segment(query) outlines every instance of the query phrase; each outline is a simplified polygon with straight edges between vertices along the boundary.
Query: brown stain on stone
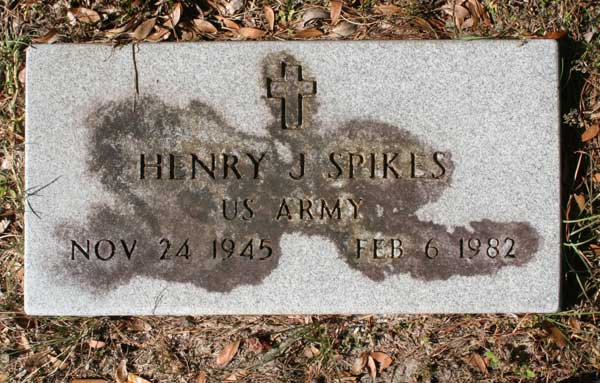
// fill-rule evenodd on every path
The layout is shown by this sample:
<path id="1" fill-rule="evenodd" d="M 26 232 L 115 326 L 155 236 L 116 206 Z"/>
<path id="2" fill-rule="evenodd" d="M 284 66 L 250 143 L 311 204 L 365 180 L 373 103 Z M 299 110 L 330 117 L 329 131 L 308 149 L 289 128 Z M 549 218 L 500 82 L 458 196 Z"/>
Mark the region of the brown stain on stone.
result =
<path id="1" fill-rule="evenodd" d="M 66 222 L 54 232 L 58 240 L 67 250 L 68 261 L 57 264 L 55 272 L 81 281 L 80 285 L 99 291 L 124 284 L 137 275 L 178 282 L 188 282 L 211 291 L 228 292 L 239 285 L 259 285 L 278 265 L 281 252 L 279 242 L 284 233 L 297 232 L 331 238 L 345 263 L 373 280 L 380 281 L 393 274 L 406 273 L 420 280 L 443 280 L 455 275 L 489 275 L 506 266 L 520 266 L 530 261 L 538 249 L 540 239 L 534 228 L 527 222 L 494 222 L 487 220 L 470 222 L 473 231 L 457 226 L 451 234 L 446 226 L 420 221 L 415 214 L 420 207 L 437 200 L 450 185 L 454 166 L 450 152 L 431 147 L 401 128 L 371 120 L 355 120 L 342 122 L 334 134 L 321 131 L 313 119 L 318 109 L 318 90 L 316 97 L 305 98 L 303 129 L 289 131 L 281 128 L 280 100 L 264 97 L 273 117 L 266 138 L 240 133 L 218 112 L 200 100 L 194 100 L 185 108 L 171 106 L 154 97 L 108 102 L 90 112 L 87 124 L 90 136 L 88 170 L 97 177 L 115 204 L 94 204 L 88 212 L 82 226 Z M 195 153 L 205 160 L 208 153 L 233 153 L 242 156 L 246 153 L 266 153 L 260 179 L 244 178 L 237 180 L 209 179 L 203 174 L 195 179 L 175 180 L 139 179 L 139 157 L 141 153 L 162 155 Z M 363 201 L 358 220 L 274 220 L 281 198 L 310 199 L 350 198 Z M 399 179 L 369 178 L 369 168 L 363 166 L 356 172 L 360 179 L 331 180 L 326 177 L 333 169 L 328 157 L 329 153 L 400 152 L 398 163 L 404 171 Z M 93 243 L 102 239 L 113 239 L 119 251 L 121 238 L 129 245 L 137 239 L 133 257 L 129 261 L 119 252 L 109 261 L 79 259 L 71 261 L 71 239 L 84 244 L 87 238 Z M 211 249 L 214 238 L 232 238 L 239 246 L 250 240 L 269 239 L 273 250 L 271 257 L 261 260 L 236 256 L 226 259 L 212 259 Z M 356 257 L 356 238 L 401 238 L 404 254 L 395 259 L 376 259 L 366 256 Z M 414 179 L 408 174 L 410 153 L 430 154 L 437 151 L 443 153 L 444 174 L 439 178 Z M 222 217 L 221 204 L 224 198 L 231 200 L 248 198 L 253 201 L 254 217 L 249 221 L 238 219 L 227 221 Z M 296 65 L 301 63 L 292 56 L 284 52 L 270 55 L 263 62 L 263 81 L 279 72 L 282 61 Z M 294 167 L 300 152 L 306 155 L 306 177 L 299 182 L 286 176 L 291 169 L 285 151 L 293 154 Z M 165 245 L 159 245 L 160 238 L 168 238 L 172 245 L 169 253 L 174 254 L 187 238 L 191 256 L 159 260 Z M 468 251 L 459 259 L 458 248 L 461 239 L 479 238 L 483 244 L 477 256 Z M 492 257 L 485 254 L 488 238 L 498 238 L 502 255 Z M 515 257 L 506 257 L 505 238 L 514 239 L 517 251 Z M 441 252 L 432 259 L 425 256 L 425 245 L 429 240 Z M 317 78 L 304 65 L 302 69 L 305 78 Z M 247 163 L 240 165 L 245 175 L 251 173 L 252 167 Z M 168 167 L 163 165 L 163 175 L 168 175 Z M 430 164 L 432 174 L 438 167 Z M 339 162 L 347 167 L 347 159 Z"/>

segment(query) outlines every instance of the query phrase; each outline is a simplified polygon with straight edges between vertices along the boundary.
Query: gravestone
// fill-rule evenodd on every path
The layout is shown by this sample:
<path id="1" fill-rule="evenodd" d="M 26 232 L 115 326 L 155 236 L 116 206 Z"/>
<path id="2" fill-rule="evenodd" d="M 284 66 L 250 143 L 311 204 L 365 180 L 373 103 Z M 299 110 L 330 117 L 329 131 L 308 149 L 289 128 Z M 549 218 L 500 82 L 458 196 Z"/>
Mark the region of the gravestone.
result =
<path id="1" fill-rule="evenodd" d="M 54 315 L 356 313 L 536 312 L 557 311 L 559 294 L 560 234 L 558 54 L 555 41 L 422 41 L 209 43 L 140 45 L 117 48 L 99 45 L 37 45 L 27 53 L 26 162 L 25 309 L 29 314 Z"/>

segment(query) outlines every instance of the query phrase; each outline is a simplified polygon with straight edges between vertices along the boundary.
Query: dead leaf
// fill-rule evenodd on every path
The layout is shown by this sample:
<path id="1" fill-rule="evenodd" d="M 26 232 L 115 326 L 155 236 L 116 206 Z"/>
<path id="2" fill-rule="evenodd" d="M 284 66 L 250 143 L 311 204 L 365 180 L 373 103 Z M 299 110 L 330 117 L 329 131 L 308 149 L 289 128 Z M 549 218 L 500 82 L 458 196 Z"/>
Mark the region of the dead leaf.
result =
<path id="1" fill-rule="evenodd" d="M 71 383 L 107 383 L 109 382 L 103 379 L 74 379 L 69 382 Z"/>
<path id="2" fill-rule="evenodd" d="M 229 364 L 237 352 L 240 344 L 239 339 L 226 345 L 217 357 L 216 362 L 217 367 L 224 367 Z"/>
<path id="3" fill-rule="evenodd" d="M 400 12 L 402 8 L 398 6 L 391 4 L 380 4 L 375 7 L 376 11 L 383 14 L 384 15 L 394 15 Z"/>
<path id="4" fill-rule="evenodd" d="M 581 137 L 582 142 L 585 142 L 590 140 L 596 137 L 600 131 L 600 124 L 596 124 L 589 126 L 584 132 Z"/>
<path id="5" fill-rule="evenodd" d="M 115 370 L 115 377 L 116 383 L 127 383 L 128 374 L 126 365 L 126 361 L 124 358 L 119 364 Z"/>
<path id="6" fill-rule="evenodd" d="M 580 211 L 585 211 L 586 205 L 586 201 L 585 197 L 581 194 L 574 194 L 574 197 L 576 202 L 578 206 Z"/>
<path id="7" fill-rule="evenodd" d="M 203 33 L 217 33 L 218 31 L 216 27 L 213 24 L 206 20 L 200 19 L 195 19 L 193 22 L 194 27 L 198 32 Z"/>
<path id="8" fill-rule="evenodd" d="M 146 332 L 151 330 L 152 326 L 141 318 L 136 318 L 134 317 L 129 320 L 127 324 L 127 329 L 131 331 L 138 332 Z"/>
<path id="9" fill-rule="evenodd" d="M 244 0 L 232 0 L 228 2 L 227 2 L 225 6 L 226 13 L 230 15 L 234 14 L 238 11 L 243 8 L 244 4 Z"/>
<path id="10" fill-rule="evenodd" d="M 129 373 L 127 377 L 127 383 L 151 383 L 151 382 L 143 378 L 132 373 Z"/>
<path id="11" fill-rule="evenodd" d="M 548 32 L 542 37 L 546 39 L 551 39 L 558 40 L 562 38 L 567 35 L 567 31 L 563 31 L 554 31 Z"/>
<path id="12" fill-rule="evenodd" d="M 183 7 L 181 3 L 177 2 L 176 4 L 175 2 L 173 9 L 169 15 L 169 19 L 165 24 L 166 27 L 171 28 L 175 27 L 179 22 L 182 13 Z"/>
<path id="13" fill-rule="evenodd" d="M 318 8 L 311 8 L 303 13 L 301 26 L 300 24 L 299 29 L 303 29 L 313 20 L 324 19 L 330 16 L 329 15 L 328 13 L 322 9 Z"/>
<path id="14" fill-rule="evenodd" d="M 567 347 L 568 343 L 566 336 L 559 330 L 557 326 L 548 321 L 543 321 L 542 326 L 549 335 L 554 342 L 561 348 Z"/>
<path id="15" fill-rule="evenodd" d="M 330 13 L 331 25 L 336 25 L 338 21 L 341 14 L 342 6 L 342 1 L 330 1 Z"/>
<path id="16" fill-rule="evenodd" d="M 153 33 L 146 38 L 146 40 L 154 42 L 156 42 L 167 39 L 171 33 L 168 29 L 160 27 L 159 26 L 158 30 Z"/>
<path id="17" fill-rule="evenodd" d="M 6 219 L 4 219 L 0 221 L 0 234 L 4 233 L 10 224 L 10 220 Z"/>
<path id="18" fill-rule="evenodd" d="M 258 338 L 254 337 L 252 337 L 247 340 L 248 351 L 258 354 L 262 352 L 263 350 L 263 346 L 261 342 Z"/>
<path id="19" fill-rule="evenodd" d="M 143 40 L 150 34 L 154 27 L 156 23 L 156 18 L 152 18 L 145 21 L 138 26 L 134 31 L 132 35 L 132 38 L 137 41 L 139 41 Z"/>
<path id="20" fill-rule="evenodd" d="M 381 372 L 391 365 L 393 361 L 393 359 L 387 354 L 383 352 L 371 352 L 370 356 L 376 361 L 380 364 L 379 369 L 380 373 Z"/>
<path id="21" fill-rule="evenodd" d="M 373 358 L 369 355 L 367 358 L 367 364 L 370 374 L 371 378 L 374 379 L 376 378 L 377 372 L 375 362 Z"/>
<path id="22" fill-rule="evenodd" d="M 487 375 L 488 369 L 487 371 L 487 366 L 483 358 L 477 353 L 472 353 L 472 354 L 468 360 L 471 365 L 476 368 L 482 373 L 486 375 Z"/>
<path id="23" fill-rule="evenodd" d="M 25 84 L 26 78 L 26 69 L 24 66 L 18 73 L 18 80 L 21 84 Z"/>
<path id="24" fill-rule="evenodd" d="M 131 29 L 131 28 L 135 23 L 134 19 L 122 26 L 105 31 L 104 30 L 104 35 L 108 38 L 112 38 L 118 35 Z"/>
<path id="25" fill-rule="evenodd" d="M 599 183 L 600 183 L 600 173 L 594 173 L 593 178 L 594 182 Z"/>
<path id="26" fill-rule="evenodd" d="M 239 35 L 247 39 L 258 39 L 263 36 L 266 32 L 257 28 L 246 27 L 242 27 L 237 31 Z"/>
<path id="27" fill-rule="evenodd" d="M 356 28 L 356 26 L 355 25 L 351 23 L 346 21 L 341 21 L 337 26 L 332 29 L 332 32 L 340 36 L 345 37 L 351 36 L 355 32 Z"/>
<path id="28" fill-rule="evenodd" d="M 367 362 L 367 358 L 368 354 L 366 352 L 362 352 L 360 356 L 355 359 L 353 363 L 351 368 L 351 372 L 353 375 L 357 375 L 361 374 Z"/>
<path id="29" fill-rule="evenodd" d="M 583 36 L 584 40 L 588 43 L 590 43 L 592 41 L 594 34 L 593 30 L 588 32 L 586 32 Z"/>
<path id="30" fill-rule="evenodd" d="M 295 32 L 294 37 L 297 38 L 305 39 L 310 38 L 314 38 L 319 37 L 323 35 L 323 32 L 315 28 L 311 28 L 307 29 L 301 30 Z"/>
<path id="31" fill-rule="evenodd" d="M 53 368 L 59 370 L 57 369 L 64 370 L 67 366 L 67 362 L 66 364 L 65 360 L 62 360 L 51 354 L 48 354 L 48 359 Z"/>
<path id="32" fill-rule="evenodd" d="M 575 318 L 574 317 L 570 317 L 568 321 L 570 326 L 573 330 L 576 333 L 580 331 L 581 331 L 581 322 Z"/>
<path id="33" fill-rule="evenodd" d="M 207 381 L 207 376 L 205 372 L 201 372 L 197 375 L 196 376 L 194 380 L 194 383 L 206 383 Z"/>
<path id="34" fill-rule="evenodd" d="M 275 19 L 275 15 L 273 9 L 268 5 L 264 5 L 263 9 L 269 30 L 272 31 L 274 30 Z"/>
<path id="35" fill-rule="evenodd" d="M 31 346 L 30 343 L 25 335 L 21 335 L 18 341 L 17 340 L 18 349 L 25 351 L 31 350 Z"/>
<path id="36" fill-rule="evenodd" d="M 98 22 L 101 18 L 99 14 L 95 11 L 91 9 L 83 7 L 77 7 L 75 8 L 70 8 L 67 13 L 67 16 L 73 25 L 74 24 L 78 21 L 78 22 L 85 23 L 89 24 Z"/>
<path id="37" fill-rule="evenodd" d="M 463 1 L 450 0 L 441 8 L 446 14 L 454 19 L 454 23 L 457 29 L 461 30 L 465 21 L 470 14 L 468 9 L 462 6 Z"/>
<path id="38" fill-rule="evenodd" d="M 53 29 L 51 29 L 45 34 L 41 36 L 31 39 L 35 43 L 47 43 L 49 44 L 53 43 L 57 41 L 59 36 L 57 31 Z"/>
<path id="39" fill-rule="evenodd" d="M 240 30 L 241 27 L 235 22 L 234 21 L 229 19 L 224 18 L 220 21 L 222 21 L 226 28 L 237 31 Z"/>
<path id="40" fill-rule="evenodd" d="M 88 339 L 88 344 L 91 349 L 99 349 L 105 347 L 106 343 L 102 341 L 91 339 L 89 341 Z"/>

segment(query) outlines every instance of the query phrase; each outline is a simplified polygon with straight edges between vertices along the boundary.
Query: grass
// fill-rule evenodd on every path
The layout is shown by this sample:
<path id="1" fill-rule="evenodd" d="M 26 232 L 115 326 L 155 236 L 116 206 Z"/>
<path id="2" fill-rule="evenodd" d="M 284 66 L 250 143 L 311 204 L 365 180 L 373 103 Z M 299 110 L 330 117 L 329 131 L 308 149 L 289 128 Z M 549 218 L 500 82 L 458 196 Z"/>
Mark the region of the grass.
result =
<path id="1" fill-rule="evenodd" d="M 32 318 L 23 313 L 23 213 L 27 206 L 23 182 L 24 114 L 24 50 L 32 42 L 108 42 L 118 45 L 131 42 L 134 29 L 144 21 L 157 16 L 157 26 L 145 39 L 177 41 L 242 39 L 235 26 L 268 30 L 263 6 L 267 4 L 274 10 L 276 30 L 261 35 L 260 39 L 294 39 L 303 23 L 319 39 L 341 38 L 332 34 L 334 27 L 326 16 L 303 20 L 308 9 L 319 8 L 329 13 L 329 1 L 270 0 L 266 3 L 254 1 L 182 1 L 182 13 L 176 26 L 165 27 L 163 22 L 173 18 L 177 1 L 119 1 L 95 3 L 83 0 L 76 5 L 95 11 L 86 19 L 69 17 L 69 9 L 76 4 L 63 1 L 6 1 L 0 7 L 0 381 L 29 382 L 67 382 L 79 378 L 99 378 L 112 381 L 119 361 L 126 360 L 128 370 L 153 382 L 191 382 L 203 372 L 209 381 L 288 382 L 370 382 L 368 365 L 353 375 L 353 366 L 360 357 L 379 350 L 394 359 L 390 366 L 376 373 L 378 381 L 392 382 L 523 381 L 555 382 L 570 378 L 572 382 L 591 381 L 600 368 L 600 163 L 598 137 L 582 143 L 580 134 L 600 121 L 600 3 L 590 0 L 479 0 L 482 9 L 459 21 L 455 12 L 444 12 L 445 1 L 394 0 L 395 8 L 381 6 L 391 4 L 373 0 L 345 2 L 339 22 L 355 25 L 346 39 L 391 39 L 560 38 L 563 62 L 562 83 L 564 190 L 564 311 L 553 315 L 326 316 L 200 317 Z M 227 344 L 240 339 L 241 345 L 231 362 L 224 368 L 215 367 L 215 357 Z M 218 33 L 203 33 L 194 28 L 193 20 L 202 17 L 217 27 Z M 466 21 L 477 18 L 478 24 Z"/>

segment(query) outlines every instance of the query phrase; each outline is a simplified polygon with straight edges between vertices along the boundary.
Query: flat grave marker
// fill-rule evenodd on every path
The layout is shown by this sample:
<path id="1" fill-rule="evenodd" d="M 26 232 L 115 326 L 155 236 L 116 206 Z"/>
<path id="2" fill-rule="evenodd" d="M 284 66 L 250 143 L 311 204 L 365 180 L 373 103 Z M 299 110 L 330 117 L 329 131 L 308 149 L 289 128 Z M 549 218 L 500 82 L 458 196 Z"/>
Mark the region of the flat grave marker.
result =
<path id="1" fill-rule="evenodd" d="M 555 41 L 529 41 L 241 42 L 137 45 L 118 48 L 101 45 L 38 45 L 29 49 L 27 59 L 26 126 L 26 183 L 27 187 L 25 309 L 29 314 L 52 315 L 371 313 L 550 312 L 558 309 L 561 236 L 560 212 L 558 56 Z"/>

